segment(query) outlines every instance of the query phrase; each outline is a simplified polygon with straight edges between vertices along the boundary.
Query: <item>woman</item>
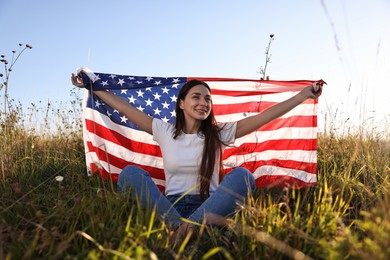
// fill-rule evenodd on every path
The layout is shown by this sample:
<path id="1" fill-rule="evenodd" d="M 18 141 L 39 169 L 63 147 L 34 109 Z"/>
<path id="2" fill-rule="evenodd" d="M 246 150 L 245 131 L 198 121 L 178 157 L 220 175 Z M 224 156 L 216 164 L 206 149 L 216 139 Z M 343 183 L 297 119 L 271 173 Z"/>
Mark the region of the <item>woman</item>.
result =
<path id="1" fill-rule="evenodd" d="M 106 103 L 124 115 L 142 130 L 152 135 L 154 140 L 159 144 L 162 152 L 166 180 L 165 195 L 161 193 L 147 172 L 135 166 L 128 166 L 121 172 L 118 178 L 118 190 L 122 192 L 130 190 L 133 196 L 140 200 L 142 207 L 151 209 L 155 208 L 165 221 L 177 229 L 179 235 L 186 231 L 191 222 L 200 223 L 204 222 L 210 224 L 214 215 L 226 217 L 234 213 L 237 202 L 242 204 L 255 188 L 255 182 L 251 173 L 242 167 L 234 169 L 220 180 L 223 169 L 222 164 L 222 153 L 225 147 L 234 143 L 236 139 L 248 134 L 276 118 L 281 116 L 309 98 L 315 99 L 321 96 L 323 81 L 318 82 L 304 89 L 293 97 L 270 108 L 259 114 L 245 118 L 236 122 L 222 123 L 217 123 L 213 113 L 210 87 L 205 82 L 198 80 L 193 80 L 186 83 L 180 91 L 176 105 L 176 124 L 172 125 L 151 117 L 134 107 L 121 98 L 107 91 L 94 91 L 94 93 Z M 78 87 L 84 87 L 82 79 L 72 74 L 72 83 Z M 185 217 L 190 221 L 182 221 Z"/>

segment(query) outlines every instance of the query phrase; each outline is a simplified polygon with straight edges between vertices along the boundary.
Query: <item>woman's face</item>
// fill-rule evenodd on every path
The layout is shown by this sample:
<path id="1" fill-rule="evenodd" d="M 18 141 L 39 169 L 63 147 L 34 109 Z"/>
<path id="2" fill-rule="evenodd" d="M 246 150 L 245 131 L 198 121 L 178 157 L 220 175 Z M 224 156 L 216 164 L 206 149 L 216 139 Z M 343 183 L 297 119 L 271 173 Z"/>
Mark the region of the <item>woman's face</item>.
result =
<path id="1" fill-rule="evenodd" d="M 184 99 L 185 100 L 180 100 L 180 107 L 183 111 L 185 120 L 189 120 L 193 119 L 198 120 L 205 120 L 210 114 L 212 107 L 212 103 L 210 91 L 209 92 L 208 88 L 202 85 L 196 85 L 190 89 Z"/>

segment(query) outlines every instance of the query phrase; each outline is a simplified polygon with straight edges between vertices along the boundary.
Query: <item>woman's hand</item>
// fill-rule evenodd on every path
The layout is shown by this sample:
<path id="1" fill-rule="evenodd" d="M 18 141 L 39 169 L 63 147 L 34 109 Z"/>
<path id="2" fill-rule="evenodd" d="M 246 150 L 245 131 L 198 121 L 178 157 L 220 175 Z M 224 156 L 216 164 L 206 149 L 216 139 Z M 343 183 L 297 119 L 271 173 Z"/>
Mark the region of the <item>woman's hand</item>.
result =
<path id="1" fill-rule="evenodd" d="M 82 78 L 80 76 L 76 76 L 73 72 L 72 74 L 71 79 L 73 85 L 80 88 L 84 88 L 84 84 Z"/>
<path id="2" fill-rule="evenodd" d="M 322 93 L 322 88 L 325 83 L 326 85 L 326 82 L 322 80 L 320 80 L 315 82 L 310 86 L 309 86 L 304 89 L 303 89 L 301 93 L 307 98 L 315 99 L 319 97 Z"/>

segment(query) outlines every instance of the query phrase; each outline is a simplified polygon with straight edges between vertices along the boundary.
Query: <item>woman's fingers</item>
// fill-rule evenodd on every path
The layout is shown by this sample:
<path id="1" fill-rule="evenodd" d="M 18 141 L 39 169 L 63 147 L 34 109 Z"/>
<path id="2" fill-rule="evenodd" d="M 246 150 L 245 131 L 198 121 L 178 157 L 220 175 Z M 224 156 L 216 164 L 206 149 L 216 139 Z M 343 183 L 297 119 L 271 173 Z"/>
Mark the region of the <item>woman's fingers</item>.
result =
<path id="1" fill-rule="evenodd" d="M 312 86 L 313 86 L 314 93 L 317 95 L 318 94 L 320 95 L 322 91 L 322 88 L 324 84 L 328 84 L 323 80 L 321 78 L 321 80 L 314 82 Z"/>
<path id="2" fill-rule="evenodd" d="M 77 86 L 78 87 L 84 87 L 84 85 L 82 81 L 82 78 L 78 76 L 77 76 L 72 73 L 71 80 L 73 85 Z"/>

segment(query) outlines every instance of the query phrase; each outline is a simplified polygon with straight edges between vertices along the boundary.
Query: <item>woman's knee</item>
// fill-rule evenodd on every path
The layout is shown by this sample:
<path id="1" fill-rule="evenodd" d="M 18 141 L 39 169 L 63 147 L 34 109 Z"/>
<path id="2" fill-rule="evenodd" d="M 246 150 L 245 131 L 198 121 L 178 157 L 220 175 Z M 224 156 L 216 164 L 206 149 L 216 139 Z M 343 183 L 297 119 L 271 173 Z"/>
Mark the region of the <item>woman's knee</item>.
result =
<path id="1" fill-rule="evenodd" d="M 230 179 L 238 184 L 238 183 L 242 183 L 244 180 L 244 184 L 251 188 L 251 190 L 254 190 L 255 188 L 255 180 L 253 175 L 250 171 L 245 168 L 241 167 L 239 167 L 234 169 L 224 177 Z"/>
<path id="2" fill-rule="evenodd" d="M 132 165 L 130 166 L 126 166 L 121 172 L 118 177 L 118 180 L 117 185 L 119 190 L 122 191 L 126 190 L 131 185 L 140 183 L 146 176 L 150 175 L 144 170 L 139 167 Z"/>

